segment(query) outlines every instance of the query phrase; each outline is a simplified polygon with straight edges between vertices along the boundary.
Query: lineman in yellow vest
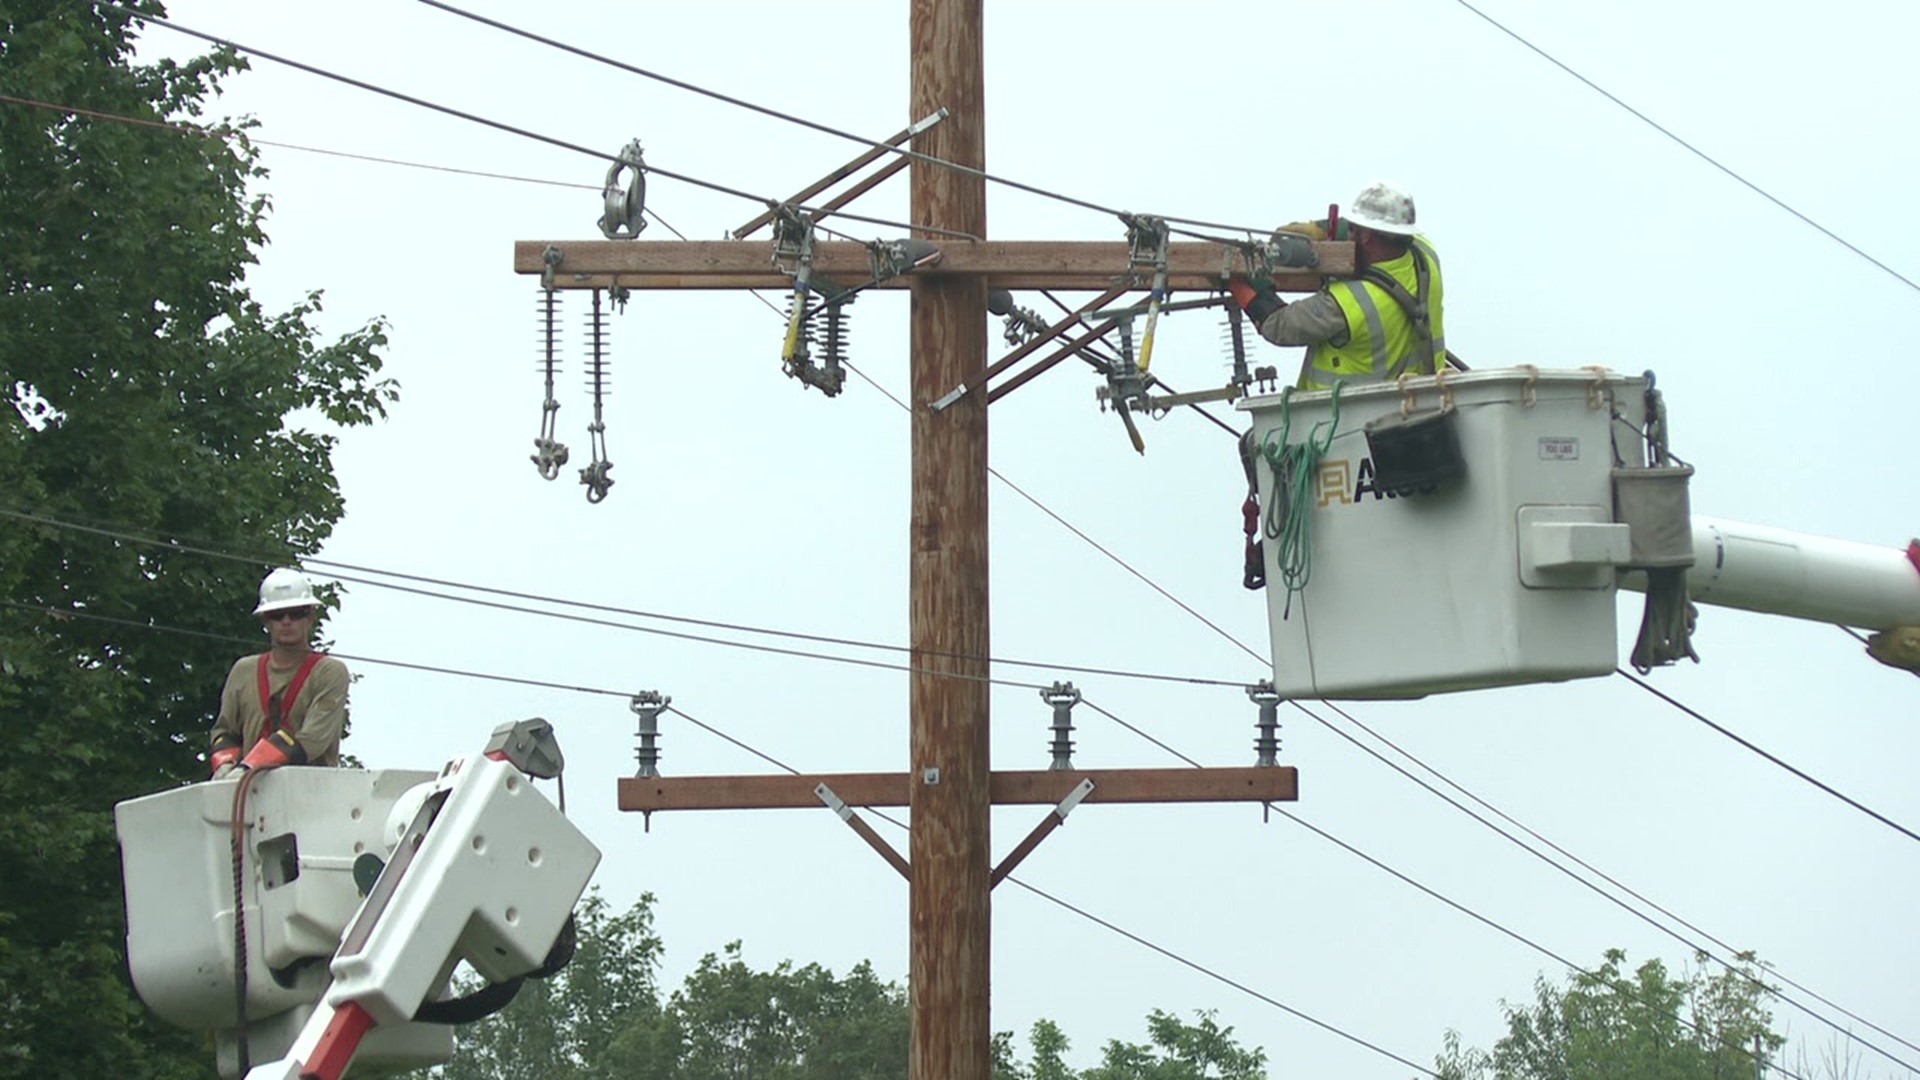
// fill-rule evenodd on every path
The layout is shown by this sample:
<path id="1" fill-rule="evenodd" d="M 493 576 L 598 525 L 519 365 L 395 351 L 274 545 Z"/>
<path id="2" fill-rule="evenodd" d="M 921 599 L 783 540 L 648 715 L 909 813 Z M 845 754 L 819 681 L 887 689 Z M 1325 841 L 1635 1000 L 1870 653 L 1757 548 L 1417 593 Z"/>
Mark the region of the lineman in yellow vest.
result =
<path id="1" fill-rule="evenodd" d="M 1329 390 L 1337 380 L 1364 381 L 1394 380 L 1404 373 L 1431 374 L 1446 361 L 1441 267 L 1430 241 L 1416 233 L 1413 197 L 1390 183 L 1376 182 L 1359 192 L 1342 221 L 1355 245 L 1357 277 L 1330 281 L 1318 294 L 1291 304 L 1280 299 L 1269 282 L 1251 282 L 1237 274 L 1228 280 L 1229 292 L 1252 319 L 1262 336 L 1278 346 L 1307 345 L 1297 386 L 1301 390 Z M 1325 225 L 1286 226 L 1282 231 L 1304 231 L 1325 239 Z"/>

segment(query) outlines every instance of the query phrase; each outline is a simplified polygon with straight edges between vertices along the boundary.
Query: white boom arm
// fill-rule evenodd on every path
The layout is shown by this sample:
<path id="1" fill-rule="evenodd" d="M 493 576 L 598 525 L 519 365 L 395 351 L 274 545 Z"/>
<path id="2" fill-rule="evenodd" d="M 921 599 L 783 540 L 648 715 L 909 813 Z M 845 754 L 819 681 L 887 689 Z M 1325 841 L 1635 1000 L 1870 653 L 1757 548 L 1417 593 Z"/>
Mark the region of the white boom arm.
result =
<path id="1" fill-rule="evenodd" d="M 1694 516 L 1692 526 L 1695 563 L 1687 572 L 1688 595 L 1698 602 L 1874 630 L 1920 625 L 1920 566 L 1909 551 L 1828 538 L 1746 523 Z M 1645 591 L 1645 575 L 1629 574 L 1621 581 L 1625 588 Z"/>
<path id="2" fill-rule="evenodd" d="M 457 763 L 428 790 L 376 883 L 345 932 L 331 965 L 332 984 L 284 1058 L 251 1069 L 247 1080 L 339 1080 L 363 1038 L 375 1026 L 407 1023 L 457 960 L 464 960 L 491 983 L 522 976 L 541 967 L 601 856 L 584 835 L 537 792 L 518 768 L 487 756 Z"/>

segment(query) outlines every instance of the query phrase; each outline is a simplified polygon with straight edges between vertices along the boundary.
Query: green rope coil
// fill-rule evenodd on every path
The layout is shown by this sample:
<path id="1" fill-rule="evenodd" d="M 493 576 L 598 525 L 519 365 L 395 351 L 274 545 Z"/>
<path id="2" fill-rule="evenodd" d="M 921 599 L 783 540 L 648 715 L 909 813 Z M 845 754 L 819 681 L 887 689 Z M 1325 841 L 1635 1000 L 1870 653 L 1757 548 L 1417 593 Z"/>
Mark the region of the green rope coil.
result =
<path id="1" fill-rule="evenodd" d="M 1290 398 L 1295 388 L 1286 386 L 1281 393 L 1281 425 L 1264 439 L 1260 451 L 1271 467 L 1273 479 L 1265 514 L 1264 533 L 1268 540 L 1277 542 L 1276 561 L 1287 594 L 1283 617 L 1290 613 L 1291 597 L 1305 588 L 1311 577 L 1312 563 L 1310 511 L 1317 487 L 1320 462 L 1335 436 L 1339 417 L 1339 398 L 1344 381 L 1336 381 L 1332 390 L 1332 409 L 1329 419 L 1317 423 L 1301 444 L 1288 443 L 1291 425 Z"/>

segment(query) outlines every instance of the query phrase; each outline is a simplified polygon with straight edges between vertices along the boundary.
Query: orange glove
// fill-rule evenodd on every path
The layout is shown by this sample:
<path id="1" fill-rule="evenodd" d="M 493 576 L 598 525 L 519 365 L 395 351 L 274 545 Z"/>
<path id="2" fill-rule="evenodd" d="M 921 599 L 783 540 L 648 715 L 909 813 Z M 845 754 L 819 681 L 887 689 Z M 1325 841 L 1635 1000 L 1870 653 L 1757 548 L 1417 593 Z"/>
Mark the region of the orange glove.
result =
<path id="1" fill-rule="evenodd" d="M 1240 275 L 1230 275 L 1226 283 L 1227 291 L 1234 301 L 1244 310 L 1257 326 L 1273 313 L 1285 306 L 1285 302 L 1280 299 L 1270 282 L 1255 283 Z"/>
<path id="2" fill-rule="evenodd" d="M 222 778 L 223 770 L 235 764 L 240 757 L 240 751 L 238 746 L 229 745 L 213 751 L 209 757 L 210 771 L 215 779 Z"/>

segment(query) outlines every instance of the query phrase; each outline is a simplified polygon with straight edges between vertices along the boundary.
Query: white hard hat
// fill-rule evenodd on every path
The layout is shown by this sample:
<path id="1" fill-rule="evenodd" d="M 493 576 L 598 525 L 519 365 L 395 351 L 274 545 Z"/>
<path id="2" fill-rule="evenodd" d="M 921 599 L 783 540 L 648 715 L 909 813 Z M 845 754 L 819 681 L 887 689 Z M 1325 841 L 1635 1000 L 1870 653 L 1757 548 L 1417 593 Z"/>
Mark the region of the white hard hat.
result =
<path id="1" fill-rule="evenodd" d="M 259 592 L 260 600 L 253 614 L 262 615 L 275 611 L 300 607 L 318 607 L 319 603 L 309 579 L 301 571 L 291 568 L 279 568 L 270 572 L 262 582 Z"/>
<path id="2" fill-rule="evenodd" d="M 1352 225 L 1394 235 L 1409 236 L 1415 234 L 1415 206 L 1412 196 L 1391 182 L 1376 181 L 1365 188 L 1357 195 L 1346 212 L 1346 220 Z"/>

